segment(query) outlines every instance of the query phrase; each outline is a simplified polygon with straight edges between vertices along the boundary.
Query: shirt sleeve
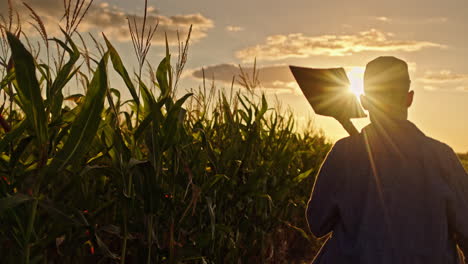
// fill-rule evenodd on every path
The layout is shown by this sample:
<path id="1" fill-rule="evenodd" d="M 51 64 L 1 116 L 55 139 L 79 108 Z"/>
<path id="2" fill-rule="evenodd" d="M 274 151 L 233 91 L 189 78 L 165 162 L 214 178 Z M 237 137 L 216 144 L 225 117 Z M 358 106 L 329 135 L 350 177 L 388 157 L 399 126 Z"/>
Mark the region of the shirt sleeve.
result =
<path id="1" fill-rule="evenodd" d="M 454 233 L 456 242 L 464 255 L 468 257 L 468 175 L 462 165 L 456 154 L 451 148 L 447 148 L 446 153 L 447 157 L 449 158 L 446 165 L 449 171 L 448 180 L 452 194 L 447 205 L 448 220 L 450 228 Z M 467 257 L 463 263 L 468 263 Z"/>
<path id="2" fill-rule="evenodd" d="M 339 183 L 337 177 L 344 172 L 342 170 L 344 164 L 340 164 L 340 142 L 337 142 L 328 154 L 323 163 L 318 174 L 312 190 L 311 196 L 308 202 L 306 214 L 307 221 L 310 229 L 313 234 L 318 237 L 321 237 L 326 235 L 332 231 L 339 217 L 337 199 L 337 187 Z"/>

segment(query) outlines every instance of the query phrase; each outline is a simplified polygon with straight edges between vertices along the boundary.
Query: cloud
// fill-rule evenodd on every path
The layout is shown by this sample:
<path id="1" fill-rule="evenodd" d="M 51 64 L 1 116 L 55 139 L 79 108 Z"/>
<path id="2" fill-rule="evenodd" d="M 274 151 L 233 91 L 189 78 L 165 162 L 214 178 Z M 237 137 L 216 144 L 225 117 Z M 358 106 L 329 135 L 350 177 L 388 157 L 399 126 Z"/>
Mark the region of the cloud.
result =
<path id="1" fill-rule="evenodd" d="M 427 71 L 422 78 L 418 80 L 424 83 L 423 89 L 430 91 L 446 90 L 461 91 L 468 91 L 468 74 L 458 73 L 454 73 L 449 70 L 442 70 L 438 71 Z"/>
<path id="2" fill-rule="evenodd" d="M 464 84 L 466 85 L 452 86 L 441 86 L 425 85 L 423 86 L 424 90 L 429 91 L 443 91 L 462 92 L 468 92 L 468 84 Z"/>
<path id="3" fill-rule="evenodd" d="M 290 58 L 307 58 L 315 55 L 338 56 L 346 56 L 367 51 L 402 51 L 409 52 L 418 51 L 425 48 L 444 48 L 444 45 L 428 41 L 406 40 L 393 40 L 394 34 L 380 31 L 376 29 L 365 31 L 352 35 L 331 35 L 309 36 L 299 33 L 284 35 L 274 35 L 267 37 L 265 43 L 250 47 L 244 49 L 236 52 L 236 56 L 244 61 L 251 60 L 255 57 L 262 60 L 278 60 Z"/>
<path id="4" fill-rule="evenodd" d="M 441 88 L 430 85 L 426 85 L 422 87 L 424 88 L 424 89 L 428 91 L 436 91 L 440 89 Z"/>
<path id="5" fill-rule="evenodd" d="M 449 70 L 442 70 L 437 72 L 431 71 L 427 71 L 424 76 L 424 77 L 420 79 L 422 82 L 429 83 L 438 83 L 453 82 L 457 82 L 468 81 L 468 74 L 466 74 L 454 73 Z"/>
<path id="6" fill-rule="evenodd" d="M 228 26 L 224 29 L 226 29 L 226 31 L 232 32 L 236 32 L 243 31 L 244 29 L 244 28 L 237 26 Z"/>
<path id="7" fill-rule="evenodd" d="M 257 67 L 258 79 L 261 85 L 261 88 L 278 93 L 295 93 L 300 92 L 299 88 L 287 65 L 278 65 L 274 66 Z M 238 66 L 231 64 L 220 64 L 218 65 L 208 66 L 204 68 L 205 78 L 212 79 L 228 84 L 232 83 L 233 76 L 235 76 L 236 80 L 240 80 L 238 76 L 242 74 Z M 199 79 L 203 79 L 203 73 L 202 69 L 197 69 L 192 72 L 192 77 Z M 251 76 L 253 75 L 253 67 L 242 67 L 243 71 Z"/>
<path id="8" fill-rule="evenodd" d="M 137 25 L 142 25 L 143 21 L 142 15 L 134 15 L 119 7 L 108 2 L 103 2 L 99 4 L 94 3 L 89 10 L 87 15 L 80 25 L 79 32 L 103 32 L 111 39 L 124 42 L 132 40 L 128 31 L 128 25 L 127 18 L 130 17 L 132 22 L 134 17 Z M 191 41 L 197 41 L 206 37 L 208 30 L 214 27 L 214 22 L 210 19 L 199 13 L 187 14 L 182 14 L 170 16 L 160 15 L 158 9 L 150 6 L 147 10 L 148 14 L 147 19 L 147 25 L 155 25 L 156 21 L 159 21 L 158 29 L 153 39 L 153 43 L 163 45 L 165 41 L 164 34 L 167 33 L 168 39 L 171 43 L 177 42 L 177 31 L 182 39 L 188 34 L 190 25 L 194 25 L 191 37 Z M 63 25 L 64 21 L 60 22 L 60 20 L 63 15 L 63 0 L 25 0 L 39 15 L 45 24 L 47 29 L 51 35 L 59 33 L 58 24 Z M 0 13 L 6 14 L 8 7 L 7 1 L 0 1 Z M 29 14 L 24 9 L 20 1 L 15 1 L 15 5 L 25 19 L 24 14 Z M 26 30 L 31 30 L 31 27 L 24 23 Z"/>
<path id="9" fill-rule="evenodd" d="M 455 90 L 458 91 L 464 92 L 468 92 L 468 85 L 464 85 L 466 86 L 459 86 L 455 87 Z"/>
<path id="10" fill-rule="evenodd" d="M 63 11 L 62 9 L 63 5 L 63 1 L 57 0 L 23 0 L 25 1 L 19 0 L 12 0 L 13 8 L 19 11 L 25 11 L 24 7 L 23 2 L 33 7 L 36 12 L 41 13 L 46 13 L 50 15 L 63 15 Z M 0 1 L 0 13 L 5 16 L 9 9 L 8 0 Z"/>
<path id="11" fill-rule="evenodd" d="M 372 18 L 378 21 L 385 22 L 389 22 L 392 20 L 387 17 L 383 16 L 378 16 L 380 17 L 374 17 Z"/>
<path id="12" fill-rule="evenodd" d="M 374 16 L 369 19 L 385 23 L 398 24 L 410 24 L 417 25 L 438 24 L 442 24 L 447 22 L 450 20 L 446 17 L 440 17 L 418 18 L 412 18 L 394 17 L 392 18 L 384 16 Z"/>
<path id="13" fill-rule="evenodd" d="M 178 31 L 183 41 L 191 25 L 193 25 L 193 31 L 191 37 L 191 41 L 197 41 L 206 37 L 208 30 L 214 26 L 213 21 L 199 13 L 194 14 L 167 16 L 152 14 L 149 15 L 147 20 L 154 25 L 158 20 L 159 24 L 153 42 L 157 44 L 164 44 L 164 33 L 167 33 L 168 40 L 173 43 L 178 41 L 177 35 Z M 108 37 L 121 41 L 130 41 L 130 35 L 128 31 L 128 26 L 126 18 L 130 15 L 115 8 L 113 9 L 104 9 L 100 11 L 100 15 L 93 15 L 93 11 L 82 26 L 88 31 L 96 30 L 105 32 Z M 135 20 L 137 24 L 141 26 L 143 22 L 143 16 L 130 16 L 131 21 Z"/>
<path id="14" fill-rule="evenodd" d="M 422 21 L 423 24 L 438 23 L 445 23 L 449 21 L 450 20 L 446 17 L 433 17 L 435 18 L 430 18 L 423 20 Z"/>

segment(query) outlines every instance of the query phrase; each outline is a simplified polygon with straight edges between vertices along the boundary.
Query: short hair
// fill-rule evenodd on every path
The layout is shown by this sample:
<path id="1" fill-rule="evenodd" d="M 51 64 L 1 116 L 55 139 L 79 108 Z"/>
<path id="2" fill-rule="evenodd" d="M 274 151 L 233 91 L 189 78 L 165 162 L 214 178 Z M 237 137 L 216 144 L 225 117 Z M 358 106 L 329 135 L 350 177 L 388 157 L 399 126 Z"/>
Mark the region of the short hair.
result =
<path id="1" fill-rule="evenodd" d="M 407 63 L 404 61 L 395 57 L 389 56 L 382 56 L 373 60 L 367 64 L 364 74 L 364 91 L 366 96 L 375 97 L 382 99 L 387 99 L 391 101 L 402 99 L 408 93 L 411 81 L 410 80 Z"/>

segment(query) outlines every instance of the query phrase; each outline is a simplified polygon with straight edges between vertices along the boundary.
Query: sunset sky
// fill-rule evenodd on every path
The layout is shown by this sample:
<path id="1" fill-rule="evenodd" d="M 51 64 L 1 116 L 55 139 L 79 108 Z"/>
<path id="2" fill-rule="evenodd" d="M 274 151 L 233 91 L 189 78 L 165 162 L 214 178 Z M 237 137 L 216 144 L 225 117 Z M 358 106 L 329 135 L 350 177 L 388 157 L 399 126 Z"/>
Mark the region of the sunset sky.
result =
<path id="1" fill-rule="evenodd" d="M 162 57 L 164 30 L 168 33 L 170 41 L 174 44 L 177 28 L 183 37 L 190 24 L 194 25 L 191 48 L 182 87 L 188 88 L 197 87 L 201 82 L 200 69 L 204 66 L 207 78 L 214 76 L 217 86 L 229 88 L 232 76 L 239 73 L 236 65 L 240 64 L 248 69 L 256 56 L 262 86 L 269 95 L 275 95 L 294 110 L 298 120 L 314 119 L 316 126 L 322 129 L 333 141 L 347 135 L 334 119 L 315 116 L 296 84 L 286 65 L 296 65 L 308 67 L 344 67 L 356 76 L 362 72 L 367 62 L 379 56 L 386 55 L 396 56 L 409 62 L 412 88 L 415 92 L 415 101 L 409 112 L 409 119 L 429 136 L 448 144 L 460 153 L 468 150 L 468 99 L 468 1 L 464 0 L 406 0 L 380 1 L 376 0 L 346 1 L 330 0 L 326 1 L 296 0 L 284 1 L 262 0 L 242 0 L 232 1 L 210 0 L 150 0 L 148 12 L 152 18 L 159 18 L 160 24 L 149 59 L 156 65 Z M 122 54 L 125 61 L 131 63 L 134 59 L 125 17 L 141 13 L 144 8 L 144 0 L 102 0 L 95 2 L 80 28 L 82 32 L 105 32 Z M 62 14 L 62 0 L 26 0 L 44 19 L 53 34 L 54 26 Z M 0 14 L 7 10 L 7 0 L 0 0 Z M 357 123 L 360 128 L 369 121 L 360 119 Z M 20 1 L 13 0 L 18 6 Z"/>

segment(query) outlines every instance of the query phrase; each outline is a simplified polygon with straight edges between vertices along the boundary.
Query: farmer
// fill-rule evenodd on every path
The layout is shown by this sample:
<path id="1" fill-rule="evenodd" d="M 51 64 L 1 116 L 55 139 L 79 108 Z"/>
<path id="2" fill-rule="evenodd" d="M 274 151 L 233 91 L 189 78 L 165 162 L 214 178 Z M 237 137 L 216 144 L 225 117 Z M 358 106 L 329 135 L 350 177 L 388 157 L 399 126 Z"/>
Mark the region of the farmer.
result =
<path id="1" fill-rule="evenodd" d="M 446 264 L 465 263 L 462 257 L 458 255 L 457 246 L 466 254 L 468 250 L 468 177 L 454 152 L 449 146 L 428 137 L 407 119 L 408 109 L 413 101 L 414 92 L 409 90 L 410 82 L 407 63 L 394 57 L 380 57 L 367 64 L 364 76 L 364 87 L 365 95 L 361 96 L 361 102 L 364 108 L 369 111 L 371 124 L 365 127 L 360 134 L 339 140 L 330 151 L 319 172 L 308 204 L 306 214 L 310 229 L 316 237 L 329 236 L 313 263 L 318 264 Z"/>

